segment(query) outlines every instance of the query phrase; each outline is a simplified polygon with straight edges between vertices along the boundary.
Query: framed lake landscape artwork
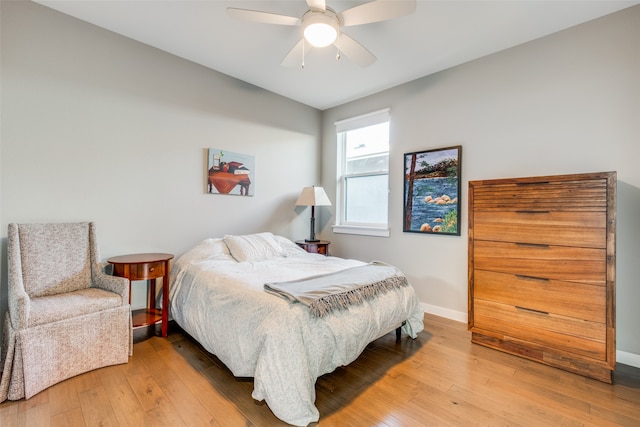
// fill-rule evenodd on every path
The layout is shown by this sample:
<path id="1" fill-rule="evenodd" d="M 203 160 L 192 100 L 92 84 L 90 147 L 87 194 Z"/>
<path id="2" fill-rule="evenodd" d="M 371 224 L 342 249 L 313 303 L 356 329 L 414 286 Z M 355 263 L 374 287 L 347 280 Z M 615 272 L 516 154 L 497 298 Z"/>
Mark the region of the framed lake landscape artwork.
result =
<path id="1" fill-rule="evenodd" d="M 253 196 L 255 183 L 254 174 L 254 156 L 227 151 L 214 148 L 208 148 L 208 165 L 207 192 L 211 194 L 224 194 L 246 196 Z"/>
<path id="2" fill-rule="evenodd" d="M 410 232 L 451 235 L 460 235 L 460 190 L 461 146 L 450 147 L 404 154 L 404 222 L 403 231 Z"/>

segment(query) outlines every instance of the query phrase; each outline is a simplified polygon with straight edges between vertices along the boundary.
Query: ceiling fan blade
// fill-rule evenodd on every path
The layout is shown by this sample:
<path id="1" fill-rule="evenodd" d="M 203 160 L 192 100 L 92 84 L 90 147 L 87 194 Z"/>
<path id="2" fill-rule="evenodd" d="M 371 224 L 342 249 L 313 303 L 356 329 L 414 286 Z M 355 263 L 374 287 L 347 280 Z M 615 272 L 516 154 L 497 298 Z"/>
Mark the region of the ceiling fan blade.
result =
<path id="1" fill-rule="evenodd" d="M 377 58 L 362 45 L 350 37 L 343 33 L 340 33 L 339 38 L 333 43 L 339 50 L 342 53 L 359 65 L 365 67 L 372 65 L 376 60 Z"/>
<path id="2" fill-rule="evenodd" d="M 324 0 L 306 0 L 308 7 L 313 11 L 322 11 L 322 12 L 326 10 L 326 1 Z"/>
<path id="3" fill-rule="evenodd" d="M 288 25 L 292 26 L 299 25 L 301 21 L 300 18 L 266 12 L 246 9 L 233 8 L 229 7 L 227 10 L 228 15 L 233 18 L 246 21 L 250 21 L 269 24 L 284 25 Z"/>
<path id="4" fill-rule="evenodd" d="M 376 0 L 346 10 L 338 14 L 338 18 L 343 26 L 348 26 L 372 23 L 392 19 L 411 14 L 416 10 L 416 0 L 391 1 L 389 0 Z"/>
<path id="5" fill-rule="evenodd" d="M 304 37 L 291 49 L 282 61 L 280 65 L 287 67 L 304 67 L 304 57 L 312 48 L 311 44 L 306 43 L 305 45 Z"/>

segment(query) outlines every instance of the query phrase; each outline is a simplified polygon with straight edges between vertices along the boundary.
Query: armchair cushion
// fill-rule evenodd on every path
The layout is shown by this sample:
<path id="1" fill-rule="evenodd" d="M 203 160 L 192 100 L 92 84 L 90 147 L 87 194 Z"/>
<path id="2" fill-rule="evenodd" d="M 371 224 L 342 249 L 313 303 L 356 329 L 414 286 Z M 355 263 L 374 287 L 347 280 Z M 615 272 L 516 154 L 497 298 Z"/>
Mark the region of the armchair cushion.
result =
<path id="1" fill-rule="evenodd" d="M 31 299 L 31 312 L 28 327 L 36 326 L 41 324 L 50 323 L 66 319 L 85 315 L 86 314 L 118 307 L 123 305 L 123 299 L 118 294 L 100 289 L 94 288 L 88 288 L 62 294 L 45 296 L 34 298 Z"/>

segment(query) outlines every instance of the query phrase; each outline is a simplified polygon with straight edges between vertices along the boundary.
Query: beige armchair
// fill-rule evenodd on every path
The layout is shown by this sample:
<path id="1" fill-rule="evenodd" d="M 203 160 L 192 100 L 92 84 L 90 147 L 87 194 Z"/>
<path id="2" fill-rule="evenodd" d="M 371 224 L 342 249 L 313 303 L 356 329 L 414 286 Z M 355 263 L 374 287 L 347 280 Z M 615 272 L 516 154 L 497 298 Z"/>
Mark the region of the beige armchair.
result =
<path id="1" fill-rule="evenodd" d="M 109 365 L 127 363 L 132 351 L 131 313 L 129 303 L 129 285 L 127 280 L 105 274 L 100 267 L 94 223 L 33 224 L 8 224 L 8 311 L 4 322 L 2 352 L 3 369 L 0 384 L 0 401 L 29 398 L 52 385 L 85 372 Z"/>

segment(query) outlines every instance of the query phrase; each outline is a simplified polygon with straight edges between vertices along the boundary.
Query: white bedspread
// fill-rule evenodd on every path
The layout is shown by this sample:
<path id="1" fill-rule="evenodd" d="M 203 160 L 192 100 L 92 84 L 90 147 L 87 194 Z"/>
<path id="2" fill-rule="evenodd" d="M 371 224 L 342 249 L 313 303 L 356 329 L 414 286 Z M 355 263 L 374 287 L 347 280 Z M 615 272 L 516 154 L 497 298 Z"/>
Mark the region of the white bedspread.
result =
<path id="1" fill-rule="evenodd" d="M 363 262 L 313 254 L 300 253 L 296 255 L 256 262 L 239 262 L 229 259 L 206 259 L 195 262 L 176 262 L 173 268 L 170 299 L 171 313 L 176 322 L 208 351 L 214 354 L 238 377 L 254 377 L 253 399 L 264 400 L 275 415 L 282 420 L 293 425 L 304 426 L 319 419 L 319 413 L 315 405 L 315 382 L 318 377 L 355 360 L 370 342 L 395 329 L 405 320 L 404 332 L 415 338 L 423 328 L 423 314 L 413 287 L 407 286 L 322 318 L 311 315 L 307 307 L 266 293 L 263 289 L 264 283 L 294 280 L 313 275 L 328 273 L 364 264 Z"/>

